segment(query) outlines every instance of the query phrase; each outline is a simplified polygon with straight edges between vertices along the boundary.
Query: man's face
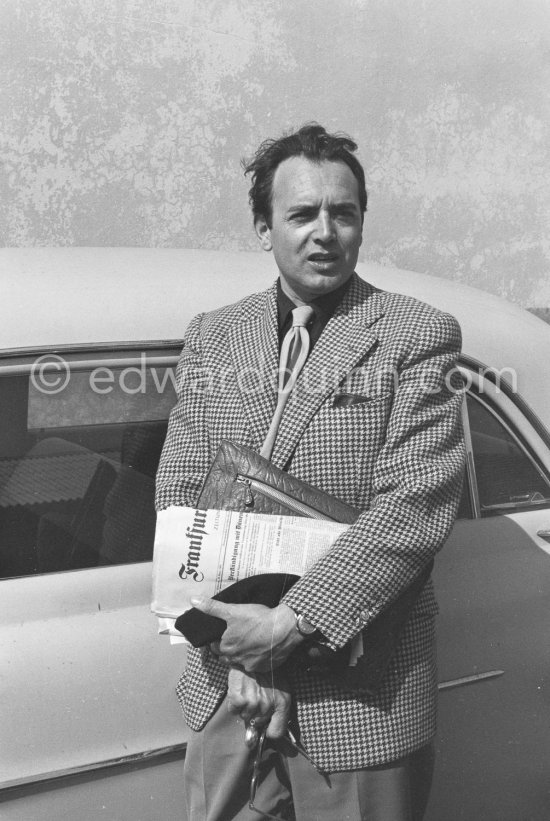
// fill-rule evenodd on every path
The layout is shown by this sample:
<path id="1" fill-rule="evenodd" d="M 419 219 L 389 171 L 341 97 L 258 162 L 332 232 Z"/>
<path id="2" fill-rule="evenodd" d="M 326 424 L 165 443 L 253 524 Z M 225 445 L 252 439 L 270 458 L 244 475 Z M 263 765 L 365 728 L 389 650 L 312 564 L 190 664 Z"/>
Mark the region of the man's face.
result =
<path id="1" fill-rule="evenodd" d="M 255 227 L 262 246 L 266 250 L 272 250 L 281 275 L 281 284 L 286 294 L 297 303 L 306 302 L 334 290 L 346 282 L 354 271 L 362 238 L 362 215 L 359 201 L 357 180 L 346 163 L 329 161 L 315 163 L 303 157 L 290 157 L 278 166 L 274 176 L 272 192 L 272 223 L 270 228 L 262 217 L 257 220 Z"/>

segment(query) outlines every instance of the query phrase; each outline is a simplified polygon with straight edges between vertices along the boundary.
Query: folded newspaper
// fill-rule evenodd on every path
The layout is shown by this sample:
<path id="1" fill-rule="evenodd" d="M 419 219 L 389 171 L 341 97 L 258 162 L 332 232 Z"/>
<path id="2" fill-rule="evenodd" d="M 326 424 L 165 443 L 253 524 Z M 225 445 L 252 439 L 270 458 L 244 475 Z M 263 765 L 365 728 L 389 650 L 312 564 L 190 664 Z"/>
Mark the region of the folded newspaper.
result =
<path id="1" fill-rule="evenodd" d="M 216 510 L 201 510 L 189 507 L 172 506 L 158 513 L 153 560 L 153 591 L 152 610 L 159 617 L 174 619 L 192 606 L 190 600 L 192 596 L 201 595 L 212 597 L 224 588 L 241 579 L 262 573 L 287 573 L 301 575 L 329 550 L 338 537 L 349 525 L 301 517 Z"/>
<path id="2" fill-rule="evenodd" d="M 220 510 L 202 510 L 190 507 L 172 506 L 157 514 L 153 564 L 153 596 L 151 609 L 159 618 L 159 633 L 169 634 L 174 643 L 188 643 L 174 627 L 174 620 L 182 613 L 192 607 L 190 598 L 197 595 L 213 596 L 226 587 L 242 579 L 263 573 L 284 573 L 302 575 L 319 559 L 325 555 L 341 533 L 348 529 L 351 525 L 315 519 L 282 515 L 248 513 Z M 354 666 L 364 650 L 360 632 L 352 642 L 349 665 Z"/>

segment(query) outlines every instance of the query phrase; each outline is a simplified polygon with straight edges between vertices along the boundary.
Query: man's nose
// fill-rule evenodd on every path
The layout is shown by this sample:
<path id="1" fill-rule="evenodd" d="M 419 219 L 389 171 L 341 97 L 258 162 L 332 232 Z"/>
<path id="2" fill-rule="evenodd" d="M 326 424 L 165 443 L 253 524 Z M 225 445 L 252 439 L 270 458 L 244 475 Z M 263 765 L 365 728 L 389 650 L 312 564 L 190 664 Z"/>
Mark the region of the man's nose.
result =
<path id="1" fill-rule="evenodd" d="M 322 211 L 318 216 L 316 228 L 316 239 L 321 242 L 325 243 L 331 241 L 335 236 L 334 222 L 330 214 Z"/>

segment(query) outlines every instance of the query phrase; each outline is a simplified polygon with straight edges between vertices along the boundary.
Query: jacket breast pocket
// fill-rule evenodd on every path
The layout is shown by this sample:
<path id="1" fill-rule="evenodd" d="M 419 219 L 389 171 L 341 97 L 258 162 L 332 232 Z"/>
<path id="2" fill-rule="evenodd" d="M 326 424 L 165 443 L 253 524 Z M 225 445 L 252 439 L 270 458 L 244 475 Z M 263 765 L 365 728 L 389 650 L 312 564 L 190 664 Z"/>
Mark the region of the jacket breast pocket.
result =
<path id="1" fill-rule="evenodd" d="M 368 406 L 372 408 L 376 408 L 380 405 L 384 406 L 392 401 L 393 393 L 391 392 L 380 394 L 366 395 L 347 392 L 343 391 L 339 391 L 334 394 L 332 398 L 332 408 L 335 409 L 353 408 L 359 406 Z"/>
<path id="2" fill-rule="evenodd" d="M 392 404 L 392 394 L 387 394 L 364 401 L 334 404 L 334 395 L 328 398 L 310 423 L 304 436 L 297 447 L 290 472 L 296 470 L 298 475 L 349 503 L 366 508 L 372 499 L 372 479 L 377 456 L 384 443 Z"/>

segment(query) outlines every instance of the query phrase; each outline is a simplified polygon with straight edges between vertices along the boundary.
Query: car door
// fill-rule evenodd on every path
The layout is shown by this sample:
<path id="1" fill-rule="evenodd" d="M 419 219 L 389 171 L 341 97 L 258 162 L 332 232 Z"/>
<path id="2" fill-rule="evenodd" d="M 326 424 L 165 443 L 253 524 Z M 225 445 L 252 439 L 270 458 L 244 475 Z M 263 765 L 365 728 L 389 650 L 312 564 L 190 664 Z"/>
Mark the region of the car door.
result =
<path id="1" fill-rule="evenodd" d="M 548 685 L 550 670 L 550 457 L 547 434 L 516 391 L 465 370 L 469 388 L 465 410 L 468 468 L 460 514 L 448 543 L 436 561 L 435 582 L 441 610 L 438 628 L 438 653 L 440 688 L 440 708 L 435 779 L 426 821 L 543 821 L 550 817 L 550 707 Z"/>
<path id="2" fill-rule="evenodd" d="M 1 733 L 0 817 L 13 821 L 77 819 L 81 821 L 149 821 L 182 819 L 181 770 L 186 731 L 173 690 L 184 662 L 183 651 L 158 635 L 156 619 L 150 614 L 152 549 L 155 520 L 153 501 L 154 478 L 166 430 L 168 413 L 174 402 L 174 368 L 181 345 L 159 344 L 13 352 L 0 359 L 0 627 L 2 728 Z"/>

